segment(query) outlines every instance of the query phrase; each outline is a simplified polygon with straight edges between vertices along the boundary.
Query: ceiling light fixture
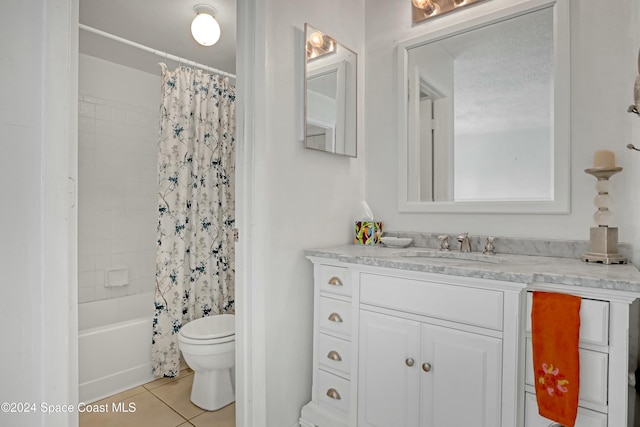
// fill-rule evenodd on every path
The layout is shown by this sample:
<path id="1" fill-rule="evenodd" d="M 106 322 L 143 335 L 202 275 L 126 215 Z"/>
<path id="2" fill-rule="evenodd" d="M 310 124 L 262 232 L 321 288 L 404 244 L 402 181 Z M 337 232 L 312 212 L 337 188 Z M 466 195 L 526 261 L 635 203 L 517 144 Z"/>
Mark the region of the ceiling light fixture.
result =
<path id="1" fill-rule="evenodd" d="M 441 15 L 446 13 L 483 0 L 412 0 L 412 22 L 415 24 L 432 17 Z"/>
<path id="2" fill-rule="evenodd" d="M 193 7 L 197 15 L 193 20 L 191 26 L 191 31 L 194 38 L 198 43 L 204 46 L 213 46 L 220 38 L 221 32 L 220 25 L 214 17 L 216 12 L 214 8 L 208 5 L 199 4 Z"/>

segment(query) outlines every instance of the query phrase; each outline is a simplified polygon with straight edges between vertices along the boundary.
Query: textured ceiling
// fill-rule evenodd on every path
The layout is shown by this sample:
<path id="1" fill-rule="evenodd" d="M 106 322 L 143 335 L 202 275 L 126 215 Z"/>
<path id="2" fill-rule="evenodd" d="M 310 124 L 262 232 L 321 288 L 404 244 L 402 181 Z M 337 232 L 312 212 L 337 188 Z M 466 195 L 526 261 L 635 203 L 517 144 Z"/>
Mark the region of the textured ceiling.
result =
<path id="1" fill-rule="evenodd" d="M 80 8 L 80 23 L 155 49 L 235 74 L 236 26 L 236 0 L 79 0 Z M 80 29 L 80 52 L 103 59 L 151 73 L 158 74 L 157 62 L 165 62 L 170 66 L 176 66 L 176 62 L 164 60 L 157 56 Z M 190 34 L 191 21 L 195 15 L 193 8 L 196 4 L 207 4 L 217 9 L 216 18 L 220 24 L 222 34 L 219 42 L 215 46 L 205 47 L 197 44 Z"/>

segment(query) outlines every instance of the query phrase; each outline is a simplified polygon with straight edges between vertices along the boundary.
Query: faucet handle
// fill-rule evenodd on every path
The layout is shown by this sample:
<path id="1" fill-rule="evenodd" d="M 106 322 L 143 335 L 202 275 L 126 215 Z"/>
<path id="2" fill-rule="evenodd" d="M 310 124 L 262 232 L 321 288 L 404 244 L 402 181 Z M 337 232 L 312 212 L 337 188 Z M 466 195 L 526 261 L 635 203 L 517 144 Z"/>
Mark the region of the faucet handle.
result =
<path id="1" fill-rule="evenodd" d="M 439 235 L 438 238 L 441 242 L 441 245 L 440 250 L 444 251 L 448 251 L 450 250 L 449 237 L 448 235 Z"/>
<path id="2" fill-rule="evenodd" d="M 493 243 L 495 238 L 493 237 L 487 237 L 487 242 L 485 246 L 483 254 L 492 255 L 496 254 L 495 253 L 494 251 L 495 247 Z"/>

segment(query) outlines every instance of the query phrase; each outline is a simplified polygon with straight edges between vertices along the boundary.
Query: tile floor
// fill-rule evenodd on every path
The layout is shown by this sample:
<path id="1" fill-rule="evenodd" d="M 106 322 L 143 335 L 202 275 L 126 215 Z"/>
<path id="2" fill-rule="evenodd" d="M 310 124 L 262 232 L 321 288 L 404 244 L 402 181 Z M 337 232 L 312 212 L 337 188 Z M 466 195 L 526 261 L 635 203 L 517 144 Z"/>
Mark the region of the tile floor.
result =
<path id="1" fill-rule="evenodd" d="M 98 413 L 81 412 L 79 418 L 79 427 L 144 427 L 148 426 L 159 427 L 186 427 L 190 426 L 225 427 L 235 427 L 235 403 L 213 412 L 205 411 L 191 403 L 189 398 L 194 372 L 183 363 L 179 376 L 175 378 L 161 378 L 90 404 L 108 408 L 109 412 Z M 131 403 L 135 403 L 135 411 L 127 412 L 114 412 L 112 404 L 122 402 L 120 407 L 129 408 Z"/>

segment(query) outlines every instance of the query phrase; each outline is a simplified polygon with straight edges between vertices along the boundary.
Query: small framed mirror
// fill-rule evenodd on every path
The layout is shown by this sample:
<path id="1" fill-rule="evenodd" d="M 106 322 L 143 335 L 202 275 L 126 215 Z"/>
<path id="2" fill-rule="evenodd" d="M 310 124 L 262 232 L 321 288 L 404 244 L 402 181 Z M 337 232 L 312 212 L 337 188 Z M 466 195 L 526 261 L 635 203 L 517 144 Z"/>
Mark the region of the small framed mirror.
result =
<path id="1" fill-rule="evenodd" d="M 305 22 L 305 84 L 304 88 L 305 98 L 305 110 L 304 139 L 306 148 L 352 157 L 357 155 L 356 105 L 357 87 L 357 54 L 339 43 L 334 38 Z"/>

